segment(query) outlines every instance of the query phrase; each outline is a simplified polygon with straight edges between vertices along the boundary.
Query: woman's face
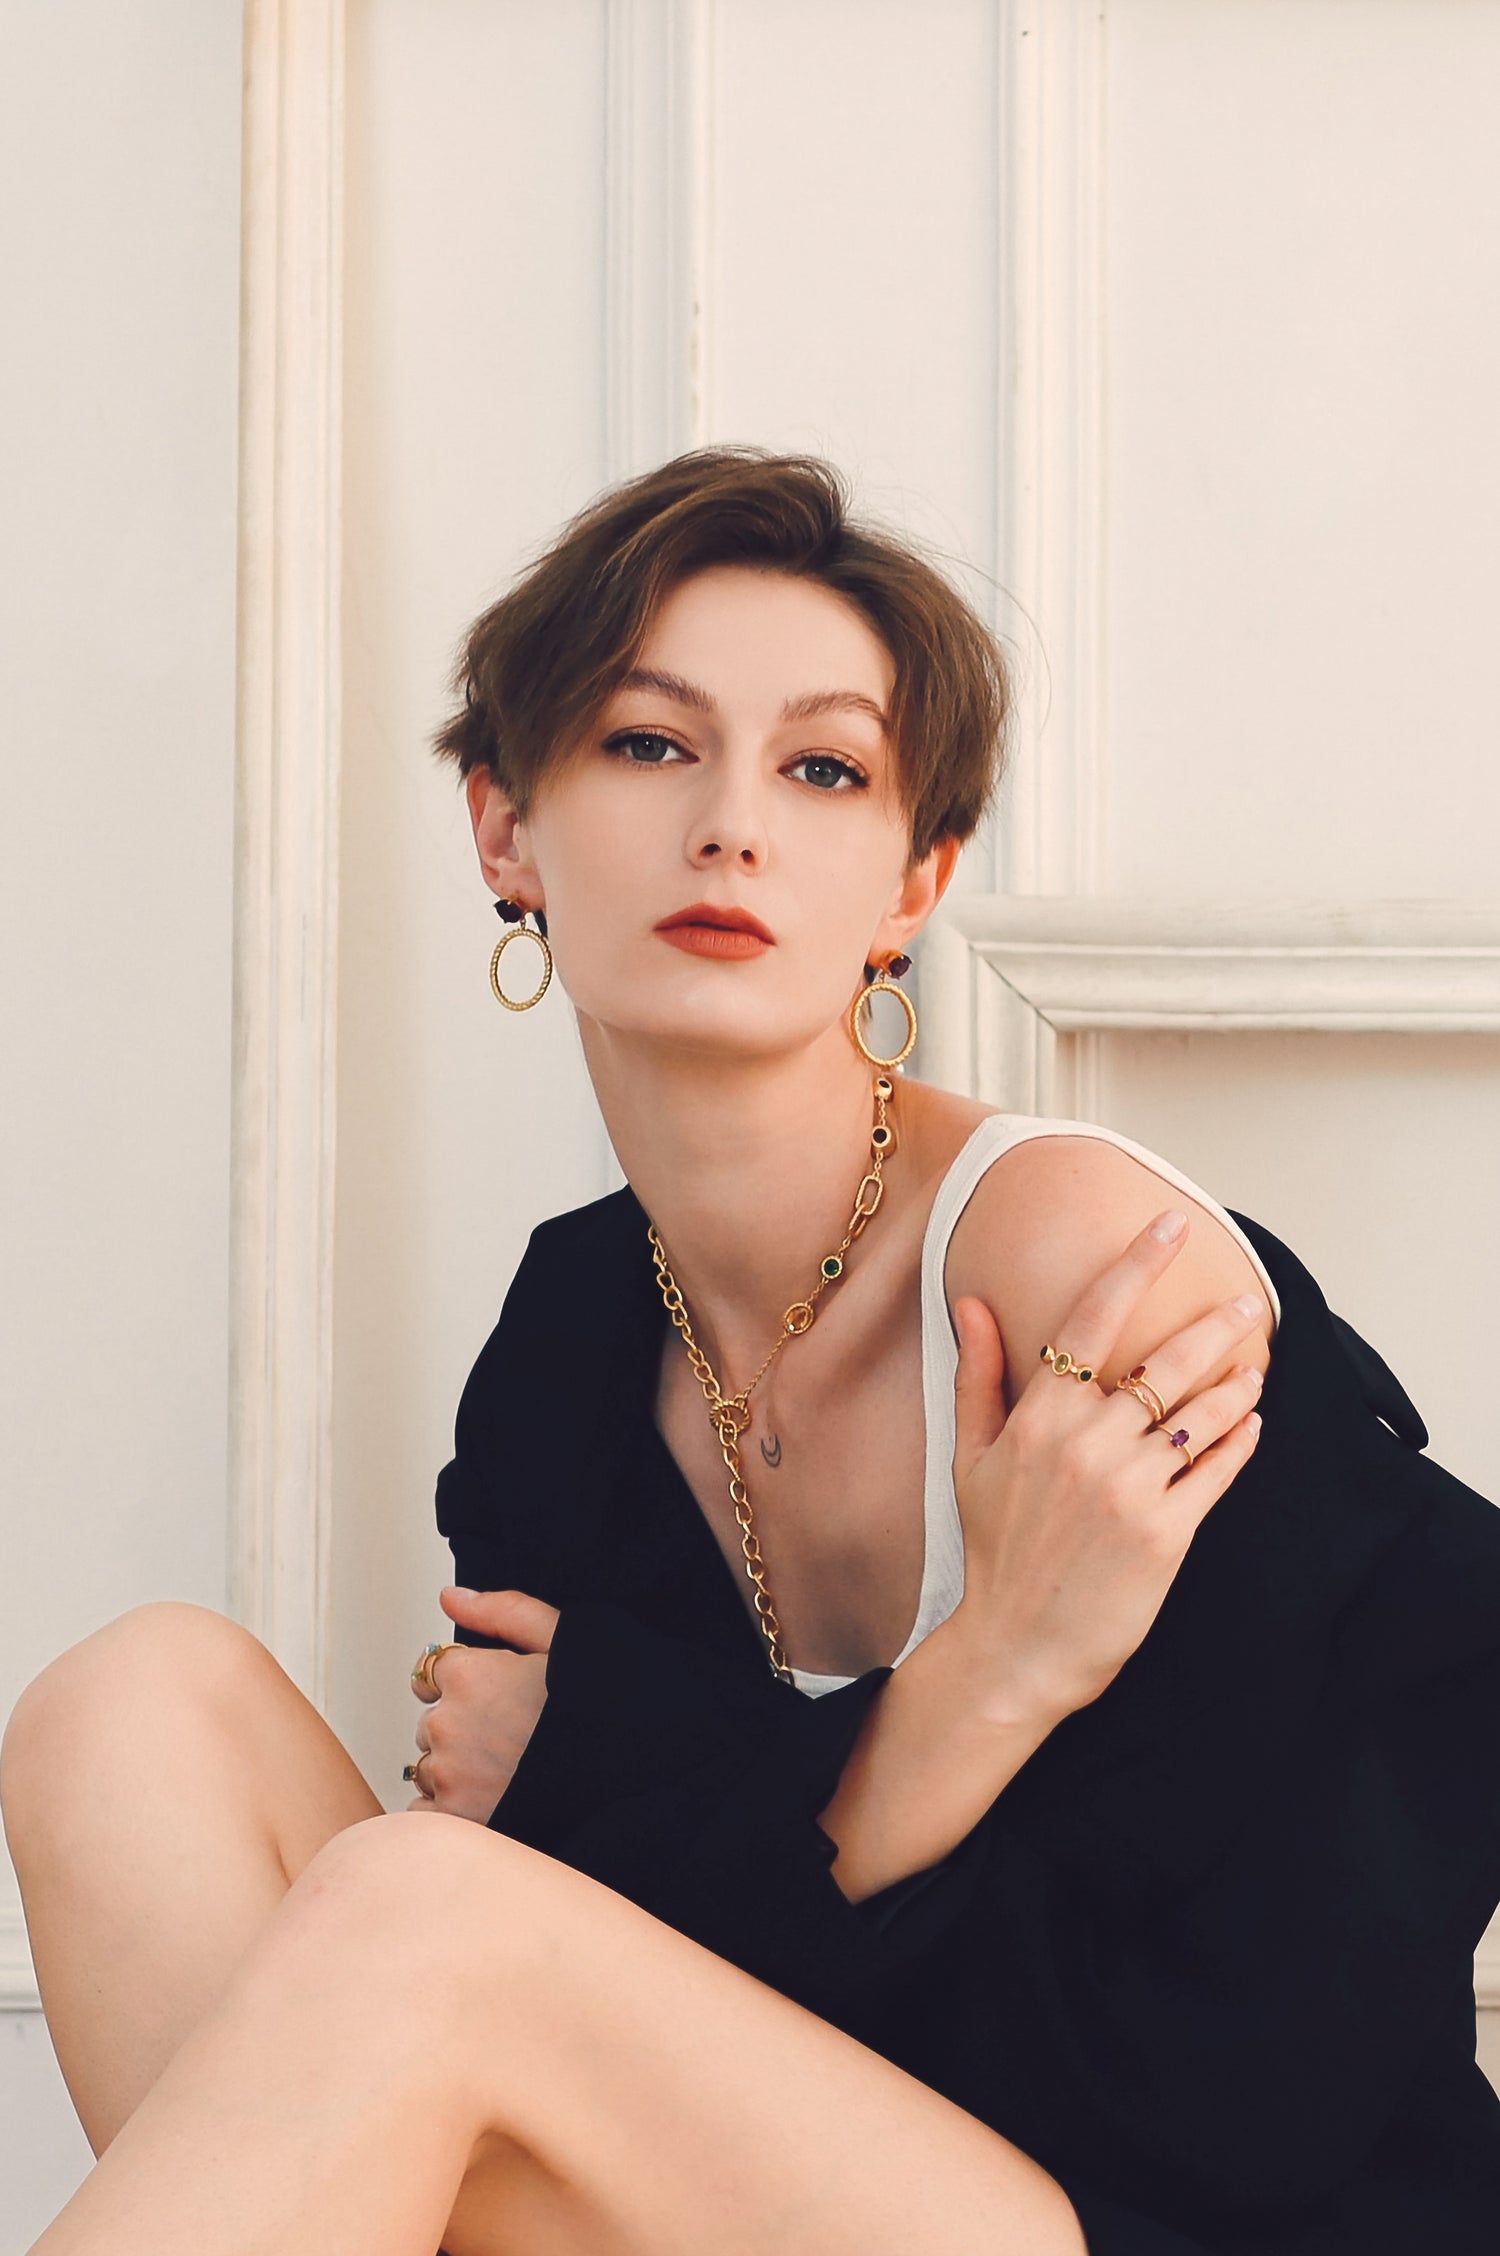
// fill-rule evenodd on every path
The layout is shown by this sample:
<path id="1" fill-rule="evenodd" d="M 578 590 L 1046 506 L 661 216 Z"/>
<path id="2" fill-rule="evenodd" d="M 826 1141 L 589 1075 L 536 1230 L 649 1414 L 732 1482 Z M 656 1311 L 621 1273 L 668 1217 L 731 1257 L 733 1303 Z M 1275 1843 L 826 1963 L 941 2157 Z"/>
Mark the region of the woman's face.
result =
<path id="1" fill-rule="evenodd" d="M 841 1017 L 861 982 L 864 964 L 900 950 L 932 909 L 957 855 L 951 843 L 911 868 L 909 824 L 898 797 L 894 749 L 882 727 L 895 677 L 890 653 L 853 606 L 825 587 L 765 570 L 717 565 L 680 584 L 662 601 L 634 670 L 582 741 L 546 777 L 523 823 L 487 776 L 470 777 L 470 803 L 486 878 L 496 891 L 544 908 L 559 974 L 580 1014 L 618 1032 L 685 1047 L 767 1054 L 810 1042 Z M 749 919 L 760 931 L 726 930 L 713 917 Z"/>

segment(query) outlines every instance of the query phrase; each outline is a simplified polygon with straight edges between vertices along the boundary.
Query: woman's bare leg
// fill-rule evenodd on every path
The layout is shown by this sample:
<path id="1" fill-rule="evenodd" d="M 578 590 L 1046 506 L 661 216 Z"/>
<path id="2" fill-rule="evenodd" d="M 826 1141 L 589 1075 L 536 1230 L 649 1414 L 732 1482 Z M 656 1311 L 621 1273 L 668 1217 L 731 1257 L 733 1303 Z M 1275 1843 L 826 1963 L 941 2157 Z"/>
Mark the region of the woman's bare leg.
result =
<path id="1" fill-rule="evenodd" d="M 209 1609 L 171 1602 L 136 1608 L 64 1653 L 26 1689 L 7 1726 L 0 1775 L 8 1843 L 19 1874 L 39 1988 L 62 2071 L 93 2151 L 101 2153 L 219 1994 L 235 1964 L 280 1902 L 291 1880 L 335 1832 L 378 1813 L 382 1806 L 332 1731 L 254 1635 Z"/>
<path id="2" fill-rule="evenodd" d="M 205 2245 L 231 2256 L 431 2256 L 440 2241 L 456 2256 L 755 2256 L 790 2247 L 809 2256 L 1084 2256 L 1073 2208 L 1043 2170 L 985 2126 L 865 2047 L 579 1873 L 463 1819 L 402 1813 L 344 1828 L 310 1861 L 227 1983 L 33 2256 L 199 2256 Z M 519 2146 L 554 2190 L 541 2233 L 509 2165 Z"/>

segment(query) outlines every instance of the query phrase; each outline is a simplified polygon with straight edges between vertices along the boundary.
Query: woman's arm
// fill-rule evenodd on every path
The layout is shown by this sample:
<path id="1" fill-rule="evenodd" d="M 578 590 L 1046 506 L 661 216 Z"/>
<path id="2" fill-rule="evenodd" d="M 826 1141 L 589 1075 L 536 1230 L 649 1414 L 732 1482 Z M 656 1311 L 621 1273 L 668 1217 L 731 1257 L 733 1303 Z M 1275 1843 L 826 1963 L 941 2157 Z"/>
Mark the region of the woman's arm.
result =
<path id="1" fill-rule="evenodd" d="M 1084 1406 L 1036 1366 L 1037 1342 L 1053 1339 L 1111 1371 L 1147 1358 L 1170 1369 L 1176 1342 L 1192 1342 L 1193 1378 L 1170 1394 L 1198 1430 L 1192 1500 L 1159 1474 L 1166 1444 L 1144 1453 L 1136 1408 L 1109 1432 L 1120 1470 L 1140 1476 L 1120 1524 L 1090 1527 L 1106 1480 L 1102 1458 L 1077 1482 L 1049 1452 L 1046 1432 L 1002 1462 L 984 1460 L 1006 1425 L 998 1309 L 964 1314 L 955 1473 L 965 1525 L 965 1599 L 900 1665 L 872 1707 L 819 1825 L 839 1844 L 833 1876 L 854 1903 L 939 1860 L 962 1841 L 1066 1713 L 1095 1696 L 1146 1632 L 1199 1520 L 1251 1453 L 1243 1417 L 1252 1409 L 1267 1348 L 1256 1315 L 1217 1296 L 1242 1289 L 1251 1264 L 1223 1226 L 1202 1210 L 1175 1243 L 1148 1234 L 1161 1180 L 1109 1145 L 1050 1138 L 1052 1173 L 1064 1168 L 1071 1181 L 1038 1184 L 1035 1165 L 1016 1198 L 979 1210 L 950 1260 L 950 1275 L 1006 1278 L 1005 1331 L 1026 1362 L 1005 1390 L 1014 1404 L 1028 1387 L 1043 1413 Z M 1030 1216 L 1046 1217 L 1046 1259 L 1025 1246 Z M 1162 1528 L 1156 1491 L 1170 1484 L 1178 1508 Z M 1093 1423 L 1078 1426 L 1079 1441 L 1104 1425 L 1095 1401 Z"/>
<path id="2" fill-rule="evenodd" d="M 1008 1716 L 998 1711 L 996 1669 L 962 1604 L 895 1669 L 871 1708 L 829 1803 L 818 1815 L 818 1824 L 838 1846 L 831 1874 L 847 1898 L 856 1904 L 903 1879 L 936 1865 L 964 1840 L 1062 1717 L 1060 1711 L 1018 1695 Z"/>

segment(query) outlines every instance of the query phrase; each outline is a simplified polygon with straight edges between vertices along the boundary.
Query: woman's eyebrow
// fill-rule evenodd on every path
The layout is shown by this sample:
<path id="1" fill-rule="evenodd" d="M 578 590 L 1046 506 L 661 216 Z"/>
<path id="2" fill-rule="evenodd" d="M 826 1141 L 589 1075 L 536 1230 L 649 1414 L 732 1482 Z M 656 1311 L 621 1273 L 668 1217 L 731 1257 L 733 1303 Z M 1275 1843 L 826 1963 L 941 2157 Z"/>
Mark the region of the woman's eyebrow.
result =
<path id="1" fill-rule="evenodd" d="M 653 690 L 709 715 L 717 710 L 715 701 L 707 691 L 676 674 L 655 669 L 633 669 L 623 676 L 618 685 L 621 690 L 639 689 Z"/>
<path id="2" fill-rule="evenodd" d="M 836 711 L 860 712 L 875 720 L 882 730 L 888 729 L 888 716 L 874 701 L 860 693 L 841 689 L 807 693 L 784 702 L 780 718 L 787 722 L 810 719 Z M 623 676 L 618 686 L 623 690 L 635 689 L 652 690 L 709 715 L 717 711 L 715 699 L 704 689 L 671 672 L 654 669 L 634 669 Z"/>
<path id="3" fill-rule="evenodd" d="M 844 689 L 809 693 L 799 698 L 786 700 L 780 717 L 785 721 L 812 719 L 831 712 L 855 712 L 864 714 L 875 720 L 884 732 L 888 727 L 888 717 L 879 705 L 863 694 Z"/>

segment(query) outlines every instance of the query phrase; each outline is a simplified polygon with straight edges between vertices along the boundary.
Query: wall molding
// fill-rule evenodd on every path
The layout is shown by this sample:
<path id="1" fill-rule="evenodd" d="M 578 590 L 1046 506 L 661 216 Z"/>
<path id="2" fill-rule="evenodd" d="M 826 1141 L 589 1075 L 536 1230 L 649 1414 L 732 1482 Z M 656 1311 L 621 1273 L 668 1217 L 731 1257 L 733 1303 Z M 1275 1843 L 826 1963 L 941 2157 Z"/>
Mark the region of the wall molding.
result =
<path id="1" fill-rule="evenodd" d="M 1096 889 L 1104 846 L 1103 679 L 1105 512 L 1105 10 L 1094 0 L 1000 0 L 997 7 L 999 339 L 995 574 L 1003 590 L 1034 623 L 1018 671 L 1012 766 L 1001 798 L 994 884 L 1003 893 L 1078 895 Z"/>
<path id="2" fill-rule="evenodd" d="M 340 515 L 344 0 L 247 0 L 245 15 L 238 654 L 233 1041 L 228 1595 L 230 1610 L 265 1642 L 305 1692 L 321 1706 L 327 1693 L 331 1460 L 333 1202 L 340 697 Z"/>
<path id="3" fill-rule="evenodd" d="M 922 941 L 923 1075 L 1010 1109 L 1054 1117 L 1095 1117 L 1088 1046 L 1071 1038 L 1112 1030 L 1477 1032 L 1500 1030 L 1500 901 L 1157 903 L 1098 898 L 1024 899 L 994 895 L 961 899 L 934 919 Z"/>
<path id="4" fill-rule="evenodd" d="M 40 2003 L 23 1914 L 19 1903 L 0 1903 L 0 2012 L 40 2011 Z"/>
<path id="5" fill-rule="evenodd" d="M 708 426 L 710 388 L 709 278 L 713 235 L 713 120 L 714 0 L 608 0 L 606 18 L 604 344 L 605 453 L 611 484 L 702 442 Z"/>
<path id="6" fill-rule="evenodd" d="M 716 0 L 607 0 L 605 28 L 603 396 L 606 482 L 612 485 L 706 442 L 712 414 L 712 280 L 715 232 L 715 165 L 714 108 Z M 598 1130 L 598 1191 L 608 1195 L 625 1181 L 602 1120 Z"/>

